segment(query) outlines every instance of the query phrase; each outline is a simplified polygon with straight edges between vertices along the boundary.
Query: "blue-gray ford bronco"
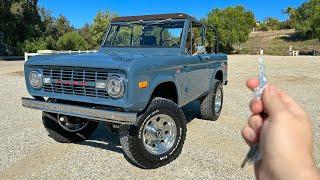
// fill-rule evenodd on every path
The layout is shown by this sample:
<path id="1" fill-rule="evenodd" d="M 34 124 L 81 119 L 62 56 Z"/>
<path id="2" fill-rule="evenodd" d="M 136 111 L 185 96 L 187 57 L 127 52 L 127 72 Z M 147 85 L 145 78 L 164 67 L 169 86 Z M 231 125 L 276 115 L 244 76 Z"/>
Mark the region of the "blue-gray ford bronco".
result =
<path id="1" fill-rule="evenodd" d="M 200 114 L 202 119 L 211 120 L 217 120 L 221 112 L 223 100 L 223 85 L 227 85 L 227 56 L 218 52 L 218 37 L 214 27 L 207 26 L 188 15 L 180 13 L 175 14 L 167 14 L 136 16 L 118 17 L 112 20 L 98 52 L 90 54 L 59 54 L 33 57 L 26 62 L 24 67 L 26 86 L 32 98 L 22 98 L 22 104 L 26 107 L 43 111 L 42 117 L 43 123 L 50 137 L 59 142 L 66 143 L 78 142 L 88 139 L 101 122 L 105 122 L 107 126 L 114 134 L 119 135 L 122 148 L 127 159 L 140 168 L 151 169 L 166 165 L 178 157 L 182 150 L 186 135 L 186 117 L 181 108 L 192 101 L 200 100 Z"/>

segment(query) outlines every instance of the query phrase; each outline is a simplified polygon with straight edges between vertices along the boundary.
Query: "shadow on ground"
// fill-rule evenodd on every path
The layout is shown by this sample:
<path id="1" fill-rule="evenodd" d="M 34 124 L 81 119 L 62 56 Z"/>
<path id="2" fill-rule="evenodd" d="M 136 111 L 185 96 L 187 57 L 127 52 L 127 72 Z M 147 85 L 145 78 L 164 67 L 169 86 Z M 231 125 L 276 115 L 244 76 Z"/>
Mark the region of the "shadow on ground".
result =
<path id="1" fill-rule="evenodd" d="M 77 144 L 81 145 L 90 146 L 96 148 L 98 148 L 123 154 L 123 151 L 121 147 L 118 133 L 112 132 L 112 130 L 104 123 L 100 123 L 99 127 L 97 128 L 95 132 L 91 137 L 91 138 L 83 142 Z M 193 101 L 187 105 L 182 108 L 182 109 L 186 116 L 187 123 L 189 123 L 196 118 L 200 117 L 200 112 L 199 105 L 200 107 L 199 101 Z M 129 160 L 125 155 L 125 157 L 129 162 L 130 163 L 134 165 L 136 165 L 131 162 L 130 158 Z"/>
<path id="2" fill-rule="evenodd" d="M 113 133 L 108 129 L 104 126 L 106 126 L 105 123 L 100 123 L 100 124 L 94 133 L 91 137 L 91 138 L 83 142 L 77 143 L 81 145 L 90 146 L 96 148 L 98 148 L 115 152 L 119 153 L 123 153 L 122 150 L 119 140 L 119 136 L 118 135 Z"/>

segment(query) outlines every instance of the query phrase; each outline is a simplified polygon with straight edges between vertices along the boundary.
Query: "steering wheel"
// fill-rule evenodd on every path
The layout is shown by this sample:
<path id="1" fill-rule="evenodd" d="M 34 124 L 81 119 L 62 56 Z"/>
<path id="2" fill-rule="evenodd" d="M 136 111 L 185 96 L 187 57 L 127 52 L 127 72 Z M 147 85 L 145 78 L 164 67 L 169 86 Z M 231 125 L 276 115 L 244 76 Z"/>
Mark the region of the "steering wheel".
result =
<path id="1" fill-rule="evenodd" d="M 179 46 L 179 44 L 175 41 L 171 39 L 166 39 L 162 41 L 161 45 L 162 47 L 164 43 L 168 42 L 172 42 L 173 44 L 173 46 Z"/>

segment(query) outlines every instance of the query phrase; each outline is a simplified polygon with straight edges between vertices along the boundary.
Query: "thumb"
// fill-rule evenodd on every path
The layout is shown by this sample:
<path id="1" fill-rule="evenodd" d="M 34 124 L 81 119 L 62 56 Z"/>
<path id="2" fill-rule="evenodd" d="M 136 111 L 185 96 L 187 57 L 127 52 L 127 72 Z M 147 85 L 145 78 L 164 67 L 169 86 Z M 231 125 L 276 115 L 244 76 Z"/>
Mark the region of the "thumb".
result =
<path id="1" fill-rule="evenodd" d="M 262 100 L 265 112 L 270 116 L 274 116 L 275 115 L 279 112 L 283 111 L 285 108 L 285 107 L 284 103 L 283 103 L 278 90 L 275 86 L 271 85 L 269 85 L 264 89 Z"/>

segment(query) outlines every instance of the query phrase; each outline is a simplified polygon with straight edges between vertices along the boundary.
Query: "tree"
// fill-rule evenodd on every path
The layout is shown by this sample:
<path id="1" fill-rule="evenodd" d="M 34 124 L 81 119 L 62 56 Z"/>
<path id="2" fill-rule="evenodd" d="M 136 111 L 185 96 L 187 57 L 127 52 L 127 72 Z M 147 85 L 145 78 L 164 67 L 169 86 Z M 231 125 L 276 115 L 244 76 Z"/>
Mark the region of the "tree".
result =
<path id="1" fill-rule="evenodd" d="M 65 16 L 61 15 L 60 15 L 55 22 L 56 27 L 57 29 L 57 33 L 58 37 L 60 37 L 67 33 L 72 31 L 74 30 L 73 27 L 71 27 L 70 23 Z"/>
<path id="2" fill-rule="evenodd" d="M 56 38 L 58 37 L 58 31 L 55 23 L 56 19 L 52 16 L 52 12 L 42 7 L 43 8 L 39 8 L 39 11 L 42 23 L 42 32 L 43 32 L 42 36 L 50 36 Z"/>
<path id="3" fill-rule="evenodd" d="M 280 30 L 281 26 L 281 22 L 277 19 L 272 17 L 268 17 L 265 19 L 265 23 L 266 25 L 268 30 Z"/>
<path id="4" fill-rule="evenodd" d="M 41 34 L 41 21 L 38 10 L 37 5 L 38 0 L 0 0 L 0 30 L 4 35 L 4 43 L 7 44 L 7 47 L 14 47 L 13 52 L 8 54 L 16 54 L 20 52 L 19 48 L 17 48 L 19 44 L 23 42 L 27 39 L 31 39 L 39 37 Z"/>
<path id="5" fill-rule="evenodd" d="M 296 15 L 296 10 L 294 8 L 290 7 L 289 7 L 285 9 L 284 8 L 283 13 L 288 15 L 288 19 L 287 21 L 288 25 L 292 28 L 294 28 L 294 27 L 296 24 L 296 17 L 295 19 Z"/>
<path id="6" fill-rule="evenodd" d="M 74 31 L 64 34 L 62 37 L 59 38 L 57 42 L 57 46 L 58 50 L 84 50 L 88 49 L 88 45 L 84 39 L 78 32 Z"/>
<path id="7" fill-rule="evenodd" d="M 90 49 L 94 49 L 96 45 L 93 40 L 92 35 L 90 33 L 90 28 L 91 28 L 89 24 L 86 23 L 79 31 L 80 34 L 84 39 L 87 43 L 89 48 Z"/>
<path id="8" fill-rule="evenodd" d="M 310 0 L 307 2 L 303 3 L 300 7 L 296 8 L 290 8 L 292 7 L 287 8 L 284 12 L 288 14 L 290 21 L 298 32 L 303 36 L 306 38 L 319 38 L 320 40 L 320 0 Z"/>
<path id="9" fill-rule="evenodd" d="M 251 11 L 247 11 L 244 7 L 240 6 L 234 7 L 228 7 L 224 9 L 214 9 L 208 14 L 207 23 L 216 27 L 222 47 L 225 51 L 229 52 L 233 49 L 232 47 L 235 43 L 239 43 L 244 42 L 249 38 L 249 34 L 254 26 L 255 27 L 256 23 L 254 15 Z"/>
<path id="10" fill-rule="evenodd" d="M 104 11 L 106 12 L 99 11 L 95 17 L 92 25 L 90 29 L 90 33 L 92 37 L 94 45 L 94 47 L 98 47 L 101 43 L 104 36 L 111 21 L 114 17 L 117 17 L 117 14 L 109 11 Z"/>

